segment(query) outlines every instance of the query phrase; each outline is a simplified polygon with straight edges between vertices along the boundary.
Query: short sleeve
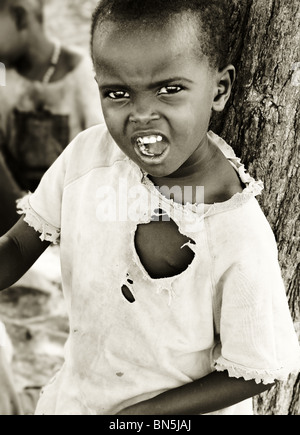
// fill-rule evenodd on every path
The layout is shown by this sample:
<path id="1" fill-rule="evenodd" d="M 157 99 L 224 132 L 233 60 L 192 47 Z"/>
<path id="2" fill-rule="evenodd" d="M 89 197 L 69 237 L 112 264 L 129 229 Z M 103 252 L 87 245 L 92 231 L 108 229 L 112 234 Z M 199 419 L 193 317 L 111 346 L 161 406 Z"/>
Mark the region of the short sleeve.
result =
<path id="1" fill-rule="evenodd" d="M 274 247 L 268 251 L 261 252 L 256 262 L 241 262 L 234 264 L 226 271 L 219 284 L 222 291 L 219 322 L 220 344 L 215 347 L 213 354 L 214 366 L 217 371 L 227 371 L 231 377 L 242 377 L 247 380 L 253 379 L 258 383 L 270 384 L 277 380 L 286 380 L 291 373 L 300 371 L 300 353 L 299 344 L 289 309 L 285 289 L 277 259 L 277 251 Z"/>
<path id="2" fill-rule="evenodd" d="M 60 239 L 61 217 L 61 211 L 62 199 L 65 181 L 66 170 L 69 154 L 72 146 L 72 142 L 63 152 L 43 176 L 39 185 L 34 193 L 30 193 L 22 198 L 17 203 L 17 209 L 18 213 L 24 215 L 25 222 L 37 231 L 41 233 L 40 239 L 43 241 L 48 241 L 54 244 L 58 244 Z"/>
<path id="3" fill-rule="evenodd" d="M 65 149 L 53 164 L 43 176 L 39 185 L 34 193 L 30 193 L 18 201 L 18 213 L 24 215 L 24 220 L 37 231 L 41 233 L 40 240 L 45 240 L 55 244 L 60 242 L 62 209 L 65 189 L 83 175 L 96 168 L 108 165 L 116 158 L 120 157 L 120 150 L 114 142 L 109 134 L 105 124 L 100 124 L 79 133 Z"/>

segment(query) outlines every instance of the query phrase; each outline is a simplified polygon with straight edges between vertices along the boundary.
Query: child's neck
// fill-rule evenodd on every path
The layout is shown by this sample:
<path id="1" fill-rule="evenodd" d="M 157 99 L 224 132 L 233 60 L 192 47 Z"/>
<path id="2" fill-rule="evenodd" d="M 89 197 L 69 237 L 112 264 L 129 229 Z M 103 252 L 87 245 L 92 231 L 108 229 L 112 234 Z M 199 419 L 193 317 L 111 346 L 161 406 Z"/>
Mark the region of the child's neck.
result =
<path id="1" fill-rule="evenodd" d="M 211 173 L 216 151 L 216 147 L 209 146 L 208 139 L 205 138 L 191 157 L 175 172 L 165 177 L 159 177 L 149 176 L 152 182 L 159 188 L 165 186 L 169 188 L 170 190 L 176 186 L 180 187 L 182 190 L 186 187 L 204 186 L 207 182 L 207 176 Z M 190 198 L 188 202 L 197 202 L 194 198 Z M 175 201 L 180 202 L 177 198 L 174 198 Z"/>
<path id="2" fill-rule="evenodd" d="M 42 81 L 46 73 L 49 68 L 51 62 L 51 58 L 53 54 L 54 47 L 53 43 L 42 32 L 37 35 L 32 35 L 28 44 L 28 48 L 21 58 L 16 62 L 15 67 L 18 73 L 28 79 L 34 81 Z"/>
<path id="3" fill-rule="evenodd" d="M 173 192 L 171 197 L 175 202 L 184 203 L 202 203 L 211 204 L 217 202 L 223 202 L 229 199 L 237 192 L 242 192 L 243 187 L 239 178 L 236 172 L 218 147 L 207 139 L 201 144 L 192 157 L 181 167 L 174 173 L 165 177 L 149 177 L 157 188 L 168 187 L 167 192 Z M 199 196 L 198 186 L 204 187 L 204 197 Z M 185 186 L 193 189 L 187 190 L 190 193 L 187 198 L 184 191 Z M 173 189 L 176 185 L 181 189 Z M 178 190 L 178 198 L 175 196 Z"/>

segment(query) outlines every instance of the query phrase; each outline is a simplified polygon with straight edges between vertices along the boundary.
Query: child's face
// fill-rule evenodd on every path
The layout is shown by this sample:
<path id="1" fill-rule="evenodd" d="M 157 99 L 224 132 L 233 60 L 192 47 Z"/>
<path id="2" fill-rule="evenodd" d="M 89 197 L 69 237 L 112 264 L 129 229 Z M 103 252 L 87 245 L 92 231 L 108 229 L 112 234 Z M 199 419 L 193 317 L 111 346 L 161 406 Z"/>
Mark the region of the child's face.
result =
<path id="1" fill-rule="evenodd" d="M 21 32 L 17 29 L 16 22 L 14 18 L 8 9 L 3 9 L 5 10 L 0 11 L 0 62 L 4 62 L 6 66 L 12 65 L 19 57 L 23 49 L 23 42 L 21 36 Z"/>
<path id="2" fill-rule="evenodd" d="M 160 177 L 171 175 L 181 167 L 192 164 L 201 159 L 201 146 L 206 139 L 214 99 L 218 92 L 217 72 L 211 69 L 206 58 L 197 58 L 195 54 L 195 44 L 199 44 L 193 27 L 180 22 L 170 24 L 168 31 L 157 28 L 131 28 L 124 32 L 115 24 L 107 24 L 106 33 L 96 30 L 93 47 L 93 55 L 104 115 L 107 126 L 112 136 L 122 151 L 150 175 Z M 186 26 L 183 32 L 179 32 L 178 26 Z"/>

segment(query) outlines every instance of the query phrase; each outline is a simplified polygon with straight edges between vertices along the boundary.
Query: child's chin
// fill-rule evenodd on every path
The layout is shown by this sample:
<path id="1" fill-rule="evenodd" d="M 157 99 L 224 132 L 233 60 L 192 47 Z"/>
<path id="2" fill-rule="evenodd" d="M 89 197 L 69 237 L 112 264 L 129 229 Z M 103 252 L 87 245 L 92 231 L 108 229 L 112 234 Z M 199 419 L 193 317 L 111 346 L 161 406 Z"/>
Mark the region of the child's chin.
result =
<path id="1" fill-rule="evenodd" d="M 173 172 L 173 171 L 165 167 L 152 167 L 145 169 L 143 168 L 150 176 L 160 178 L 166 177 L 170 176 Z"/>

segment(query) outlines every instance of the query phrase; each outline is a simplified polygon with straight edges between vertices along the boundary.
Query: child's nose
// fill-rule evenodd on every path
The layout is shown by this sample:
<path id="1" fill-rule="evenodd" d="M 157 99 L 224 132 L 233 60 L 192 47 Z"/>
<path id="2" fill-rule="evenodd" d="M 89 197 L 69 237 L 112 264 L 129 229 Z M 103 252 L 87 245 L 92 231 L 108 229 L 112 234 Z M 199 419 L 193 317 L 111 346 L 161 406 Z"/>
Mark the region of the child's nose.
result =
<path id="1" fill-rule="evenodd" d="M 137 101 L 133 104 L 132 111 L 129 118 L 130 122 L 146 124 L 152 121 L 157 120 L 159 119 L 159 115 L 155 109 L 153 105 L 149 99 L 146 99 L 142 101 Z"/>

